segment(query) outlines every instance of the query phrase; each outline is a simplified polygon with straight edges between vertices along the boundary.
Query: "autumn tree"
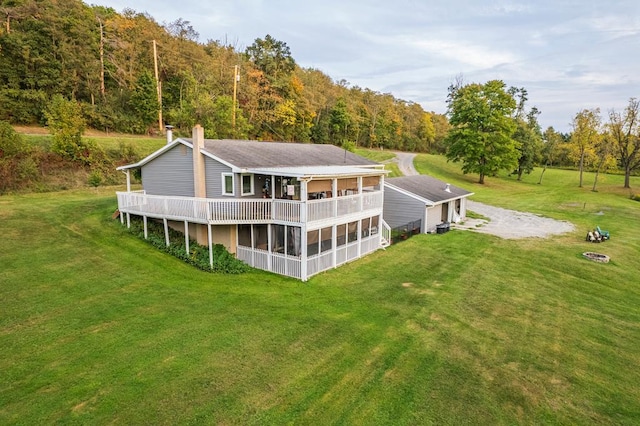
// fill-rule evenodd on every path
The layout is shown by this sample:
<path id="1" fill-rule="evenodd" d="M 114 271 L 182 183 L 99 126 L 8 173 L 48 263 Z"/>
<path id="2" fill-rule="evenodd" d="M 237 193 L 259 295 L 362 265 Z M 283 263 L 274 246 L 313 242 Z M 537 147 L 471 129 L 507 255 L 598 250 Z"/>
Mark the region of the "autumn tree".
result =
<path id="1" fill-rule="evenodd" d="M 447 159 L 456 162 L 462 162 L 462 173 L 479 173 L 479 183 L 483 184 L 486 175 L 492 175 L 503 169 L 512 169 L 516 166 L 519 155 L 517 142 L 512 138 L 515 128 L 515 122 L 512 116 L 516 108 L 516 102 L 513 96 L 506 90 L 504 82 L 497 80 L 493 80 L 483 84 L 474 83 L 463 86 L 454 85 L 450 86 L 447 102 L 451 128 L 446 140 L 447 148 Z"/>
<path id="2" fill-rule="evenodd" d="M 83 141 L 82 136 L 86 126 L 79 103 L 77 101 L 69 100 L 58 94 L 54 95 L 45 112 L 45 116 L 47 120 L 47 125 L 52 136 L 52 151 L 70 160 L 84 162 L 88 162 L 91 146 L 85 141 Z"/>
<path id="3" fill-rule="evenodd" d="M 640 169 L 640 126 L 639 103 L 637 99 L 631 98 L 623 114 L 612 110 L 609 114 L 609 123 L 606 125 L 608 134 L 612 140 L 618 161 L 625 174 L 624 187 L 630 189 L 630 176 L 633 171 Z"/>
<path id="4" fill-rule="evenodd" d="M 571 136 L 569 145 L 571 158 L 578 162 L 579 172 L 579 187 L 583 187 L 583 173 L 585 166 L 594 156 L 594 150 L 601 137 L 600 132 L 601 119 L 600 116 L 600 111 L 597 107 L 596 109 L 585 109 L 576 114 L 572 122 L 573 131 Z"/>
<path id="5" fill-rule="evenodd" d="M 605 132 L 596 142 L 594 146 L 594 166 L 595 172 L 594 181 L 592 189 L 593 193 L 597 191 L 597 187 L 599 176 L 601 172 L 606 173 L 607 170 L 616 166 L 616 160 L 614 154 L 614 139 L 609 132 Z"/>
<path id="6" fill-rule="evenodd" d="M 259 69 L 263 72 L 272 83 L 276 83 L 281 77 L 290 75 L 294 70 L 296 65 L 291 53 L 290 49 L 285 42 L 279 41 L 267 34 L 264 39 L 257 38 L 252 45 L 246 48 L 245 53 L 249 60 Z"/>
<path id="7" fill-rule="evenodd" d="M 545 173 L 548 166 L 553 165 L 563 140 L 561 133 L 556 132 L 554 128 L 550 126 L 544 131 L 542 139 L 542 148 L 540 152 L 541 161 L 544 166 L 539 179 L 538 184 L 541 184 Z"/>

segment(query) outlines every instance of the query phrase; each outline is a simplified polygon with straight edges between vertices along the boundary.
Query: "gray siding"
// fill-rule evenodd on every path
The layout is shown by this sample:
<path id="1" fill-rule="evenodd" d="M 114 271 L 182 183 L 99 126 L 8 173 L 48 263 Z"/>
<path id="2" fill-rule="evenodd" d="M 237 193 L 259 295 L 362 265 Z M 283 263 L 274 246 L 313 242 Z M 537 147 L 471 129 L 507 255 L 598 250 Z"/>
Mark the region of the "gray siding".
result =
<path id="1" fill-rule="evenodd" d="M 223 164 L 208 157 L 205 157 L 205 166 L 206 188 L 207 198 L 218 198 L 222 197 L 222 173 L 231 173 L 231 168 Z M 235 178 L 236 182 L 235 183 L 236 189 L 235 194 L 238 195 L 238 183 L 239 175 L 236 174 Z"/>
<path id="2" fill-rule="evenodd" d="M 424 232 L 425 223 L 424 222 L 425 209 L 426 209 L 425 203 L 403 194 L 385 185 L 384 192 L 384 204 L 383 217 L 389 226 L 393 228 L 417 220 L 421 220 L 421 232 Z"/>
<path id="3" fill-rule="evenodd" d="M 192 150 L 184 145 L 178 144 L 167 152 L 143 166 L 141 170 L 143 187 L 147 194 L 156 195 L 179 196 L 194 196 L 193 167 Z"/>

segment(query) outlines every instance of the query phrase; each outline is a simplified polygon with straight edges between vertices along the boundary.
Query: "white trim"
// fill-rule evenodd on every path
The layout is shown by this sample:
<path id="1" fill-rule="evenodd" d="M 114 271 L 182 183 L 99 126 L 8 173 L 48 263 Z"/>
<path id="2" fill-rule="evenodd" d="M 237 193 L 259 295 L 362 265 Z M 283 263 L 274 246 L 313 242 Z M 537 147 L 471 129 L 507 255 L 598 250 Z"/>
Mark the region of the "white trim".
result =
<path id="1" fill-rule="evenodd" d="M 254 185 L 254 175 L 251 173 L 241 173 L 240 190 L 241 196 L 251 196 L 255 194 Z M 250 192 L 244 192 L 244 177 L 249 177 L 250 179 Z"/>
<path id="2" fill-rule="evenodd" d="M 221 172 L 221 179 L 222 185 L 221 192 L 223 196 L 235 196 L 235 177 L 234 173 L 223 172 L 222 174 Z M 226 177 L 231 177 L 231 188 L 232 190 L 230 194 L 226 190 Z"/>

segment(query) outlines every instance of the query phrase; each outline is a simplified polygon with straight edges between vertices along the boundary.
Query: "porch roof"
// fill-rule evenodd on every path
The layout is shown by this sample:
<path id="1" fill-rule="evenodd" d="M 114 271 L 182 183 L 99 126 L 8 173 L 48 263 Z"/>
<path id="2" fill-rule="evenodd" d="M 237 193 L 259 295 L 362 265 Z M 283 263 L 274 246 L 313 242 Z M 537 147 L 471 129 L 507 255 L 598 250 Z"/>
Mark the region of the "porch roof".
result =
<path id="1" fill-rule="evenodd" d="M 311 180 L 316 179 L 322 179 L 352 177 L 363 176 L 379 176 L 387 174 L 389 172 L 380 168 L 350 166 L 300 166 L 296 167 L 261 167 L 249 168 L 242 170 L 248 173 L 267 175 L 274 175 L 292 177 Z"/>

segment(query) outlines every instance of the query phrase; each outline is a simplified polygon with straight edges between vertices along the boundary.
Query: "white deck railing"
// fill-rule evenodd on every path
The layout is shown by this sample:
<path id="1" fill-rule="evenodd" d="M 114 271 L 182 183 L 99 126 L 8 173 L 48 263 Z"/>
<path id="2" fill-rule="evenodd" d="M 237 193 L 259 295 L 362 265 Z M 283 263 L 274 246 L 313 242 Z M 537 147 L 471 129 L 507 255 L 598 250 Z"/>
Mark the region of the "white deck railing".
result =
<path id="1" fill-rule="evenodd" d="M 335 217 L 348 215 L 374 209 L 381 209 L 383 205 L 383 197 L 382 192 L 373 192 L 356 195 L 316 200 L 311 200 L 307 202 L 307 221 L 310 222 L 329 219 Z"/>
<path id="2" fill-rule="evenodd" d="M 187 220 L 192 222 L 218 224 L 253 223 L 268 223 L 275 220 L 285 222 L 299 223 L 300 217 L 301 203 L 287 200 L 253 199 L 208 199 L 191 197 L 159 196 L 128 192 L 117 192 L 118 208 L 122 212 L 174 220 Z"/>
<path id="3" fill-rule="evenodd" d="M 382 192 L 363 193 L 363 194 L 309 201 L 305 204 L 299 201 L 273 199 L 213 199 L 190 197 L 148 195 L 142 192 L 117 192 L 118 207 L 121 212 L 175 220 L 187 220 L 192 222 L 218 224 L 253 223 L 268 223 L 275 221 L 294 223 L 309 222 L 334 218 L 375 209 L 382 209 Z M 306 204 L 306 212 L 302 209 Z"/>

